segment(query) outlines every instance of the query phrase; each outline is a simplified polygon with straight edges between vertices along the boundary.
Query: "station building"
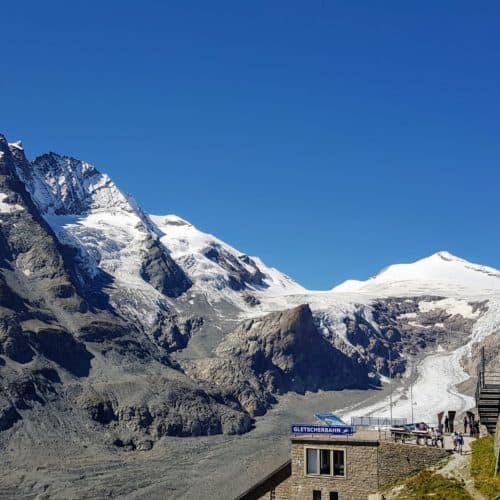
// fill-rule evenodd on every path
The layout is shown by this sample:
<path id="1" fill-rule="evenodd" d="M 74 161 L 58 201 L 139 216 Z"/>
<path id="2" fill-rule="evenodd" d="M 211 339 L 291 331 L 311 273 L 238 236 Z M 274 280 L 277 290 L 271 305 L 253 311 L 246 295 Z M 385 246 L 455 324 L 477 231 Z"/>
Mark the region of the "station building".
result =
<path id="1" fill-rule="evenodd" d="M 378 431 L 357 431 L 353 436 L 305 435 L 291 436 L 291 456 L 289 460 L 236 499 L 238 500 L 367 500 L 369 496 L 378 492 L 385 486 L 415 473 L 447 456 L 447 452 L 440 448 L 398 443 L 382 438 Z"/>

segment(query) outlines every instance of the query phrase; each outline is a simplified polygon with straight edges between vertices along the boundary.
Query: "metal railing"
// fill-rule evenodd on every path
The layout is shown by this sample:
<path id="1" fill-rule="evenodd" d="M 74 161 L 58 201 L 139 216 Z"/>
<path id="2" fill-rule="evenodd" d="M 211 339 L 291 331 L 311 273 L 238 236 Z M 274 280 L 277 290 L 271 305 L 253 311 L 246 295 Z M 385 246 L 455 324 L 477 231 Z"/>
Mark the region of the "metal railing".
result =
<path id="1" fill-rule="evenodd" d="M 361 416 L 357 416 L 355 417 L 351 417 L 351 426 L 360 427 L 385 427 L 398 426 L 407 424 L 407 418 L 391 418 L 383 417 Z"/>
<path id="2" fill-rule="evenodd" d="M 500 372 L 496 371 L 486 370 L 485 351 L 484 345 L 481 349 L 481 359 L 478 368 L 478 377 L 476 395 L 477 396 L 482 388 L 489 385 L 500 385 Z"/>
<path id="3" fill-rule="evenodd" d="M 500 372 L 486 371 L 483 374 L 482 378 L 483 386 L 494 385 L 500 385 Z"/>
<path id="4" fill-rule="evenodd" d="M 479 415 L 479 419 L 482 424 L 486 425 L 490 432 L 494 431 L 496 422 L 500 408 L 500 372 L 487 370 L 486 371 L 485 350 L 483 346 L 481 349 L 481 359 L 478 367 L 476 391 L 475 393 L 476 405 Z M 494 410 L 495 402 L 495 395 L 497 400 L 497 411 Z"/>

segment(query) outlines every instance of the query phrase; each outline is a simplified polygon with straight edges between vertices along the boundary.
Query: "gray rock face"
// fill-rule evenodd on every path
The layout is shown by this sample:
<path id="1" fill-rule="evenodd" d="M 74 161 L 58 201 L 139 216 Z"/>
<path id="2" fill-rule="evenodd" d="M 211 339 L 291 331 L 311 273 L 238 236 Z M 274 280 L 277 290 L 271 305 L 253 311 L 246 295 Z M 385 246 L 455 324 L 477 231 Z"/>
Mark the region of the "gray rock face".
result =
<path id="1" fill-rule="evenodd" d="M 132 439 L 135 443 L 147 436 L 154 441 L 164 436 L 194 436 L 218 434 L 238 434 L 248 431 L 254 422 L 242 409 L 234 409 L 226 405 L 213 395 L 197 387 L 185 377 L 152 377 L 148 385 L 154 387 L 155 393 L 139 378 L 130 381 L 126 397 L 123 397 L 123 388 L 108 386 L 97 390 L 88 386 L 75 397 L 75 404 L 88 412 L 88 416 L 94 421 L 106 426 L 121 440 Z"/>
<path id="2" fill-rule="evenodd" d="M 141 271 L 141 276 L 157 290 L 161 293 L 169 297 L 178 297 L 190 288 L 192 284 L 180 267 L 173 260 L 160 245 L 157 239 L 149 237 L 145 245 Z"/>
<path id="3" fill-rule="evenodd" d="M 402 374 L 406 369 L 406 359 L 440 343 L 455 348 L 463 344 L 465 339 L 471 334 L 475 319 L 466 318 L 459 314 L 451 314 L 439 307 L 422 312 L 419 307 L 420 302 L 437 302 L 444 298 L 437 296 L 420 296 L 416 297 L 394 297 L 375 300 L 368 309 L 364 306 L 359 308 L 353 315 L 344 317 L 347 339 L 359 349 L 356 351 L 348 350 L 349 355 L 357 359 L 363 358 L 374 371 L 386 376 Z M 485 303 L 471 303 L 473 311 L 485 312 Z"/>
<path id="4" fill-rule="evenodd" d="M 256 319 L 244 322 L 222 342 L 216 350 L 217 358 L 192 364 L 187 370 L 198 380 L 213 384 L 221 389 L 225 394 L 234 396 L 245 410 L 254 415 L 262 414 L 275 400 L 275 395 L 291 391 L 299 392 L 348 388 L 369 388 L 373 383 L 368 376 L 368 370 L 353 361 L 326 341 L 317 330 L 309 306 L 303 305 L 286 311 L 275 313 Z"/>
<path id="5" fill-rule="evenodd" d="M 40 216 L 24 186 L 18 177 L 15 166 L 15 160 L 5 139 L 0 136 L 0 192 L 8 209 L 2 211 L 2 239 L 0 260 L 4 266 L 16 271 L 23 284 L 30 290 L 30 294 L 41 300 L 56 300 L 57 305 L 68 311 L 83 312 L 87 307 L 85 301 L 78 295 L 75 279 L 75 270 L 69 261 L 65 260 L 61 246 L 50 229 Z"/>
<path id="6" fill-rule="evenodd" d="M 0 397 L 0 432 L 8 429 L 14 425 L 17 421 L 21 420 L 22 417 L 13 405 L 8 399 L 4 397 Z"/>
<path id="7" fill-rule="evenodd" d="M 171 352 L 183 349 L 186 347 L 192 335 L 203 325 L 204 321 L 203 317 L 197 316 L 182 319 L 175 315 L 170 315 L 165 317 L 160 321 L 157 329 L 153 334 L 156 342 L 168 352 Z"/>
<path id="8" fill-rule="evenodd" d="M 219 247 L 213 246 L 205 251 L 205 256 L 217 264 L 228 272 L 228 281 L 227 285 L 233 290 L 238 291 L 246 290 L 249 286 L 256 287 L 265 287 L 265 276 L 260 270 L 254 261 L 248 255 L 242 255 L 237 258 Z M 249 271 L 242 263 L 244 263 L 253 268 L 253 271 Z"/>

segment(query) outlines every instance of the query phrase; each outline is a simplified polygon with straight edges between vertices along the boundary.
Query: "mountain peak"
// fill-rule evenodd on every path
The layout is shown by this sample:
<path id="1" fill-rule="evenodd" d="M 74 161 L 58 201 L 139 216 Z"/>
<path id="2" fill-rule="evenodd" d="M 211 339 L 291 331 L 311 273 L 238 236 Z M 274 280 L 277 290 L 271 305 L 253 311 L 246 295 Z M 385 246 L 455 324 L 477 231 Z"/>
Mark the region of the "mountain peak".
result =
<path id="1" fill-rule="evenodd" d="M 134 210 L 131 200 L 121 192 L 106 174 L 102 174 L 90 163 L 67 156 L 60 155 L 50 151 L 38 157 L 32 162 L 19 162 L 17 167 L 18 173 L 25 184 L 39 210 L 45 215 L 81 215 L 94 210 L 120 210 L 129 212 Z M 11 145 L 11 149 L 20 149 L 19 143 Z"/>
<path id="2" fill-rule="evenodd" d="M 454 255 L 447 251 L 441 251 L 411 263 L 396 264 L 388 266 L 366 281 L 352 280 L 345 281 L 332 290 L 336 292 L 381 292 L 385 289 L 396 289 L 403 290 L 411 283 L 413 288 L 416 284 L 420 289 L 425 288 L 430 292 L 440 288 L 488 290 L 500 290 L 500 271 L 490 267 L 472 263 Z"/>
<path id="3" fill-rule="evenodd" d="M 446 261 L 455 261 L 467 263 L 467 261 L 445 250 L 441 251 L 440 251 L 433 254 L 429 257 L 427 258 L 437 258 Z"/>
<path id="4" fill-rule="evenodd" d="M 9 147 L 12 148 L 18 149 L 20 150 L 24 150 L 23 144 L 22 141 L 19 140 L 11 143 L 9 143 Z"/>

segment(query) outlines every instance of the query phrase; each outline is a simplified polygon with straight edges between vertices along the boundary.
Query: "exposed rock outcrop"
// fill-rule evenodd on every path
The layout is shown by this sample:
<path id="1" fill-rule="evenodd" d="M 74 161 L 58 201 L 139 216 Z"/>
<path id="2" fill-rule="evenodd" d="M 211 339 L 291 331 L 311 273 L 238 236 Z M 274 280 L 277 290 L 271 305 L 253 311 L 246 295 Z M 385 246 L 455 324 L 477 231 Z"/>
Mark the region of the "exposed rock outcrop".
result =
<path id="1" fill-rule="evenodd" d="M 217 358 L 195 362 L 187 367 L 188 372 L 199 380 L 216 386 L 227 395 L 233 395 L 243 407 L 252 415 L 262 414 L 275 400 L 275 395 L 291 391 L 299 392 L 351 388 L 366 388 L 376 383 L 368 377 L 368 371 L 363 365 L 359 365 L 326 341 L 317 330 L 309 306 L 303 305 L 291 309 L 244 322 L 223 341 L 216 350 Z"/>

